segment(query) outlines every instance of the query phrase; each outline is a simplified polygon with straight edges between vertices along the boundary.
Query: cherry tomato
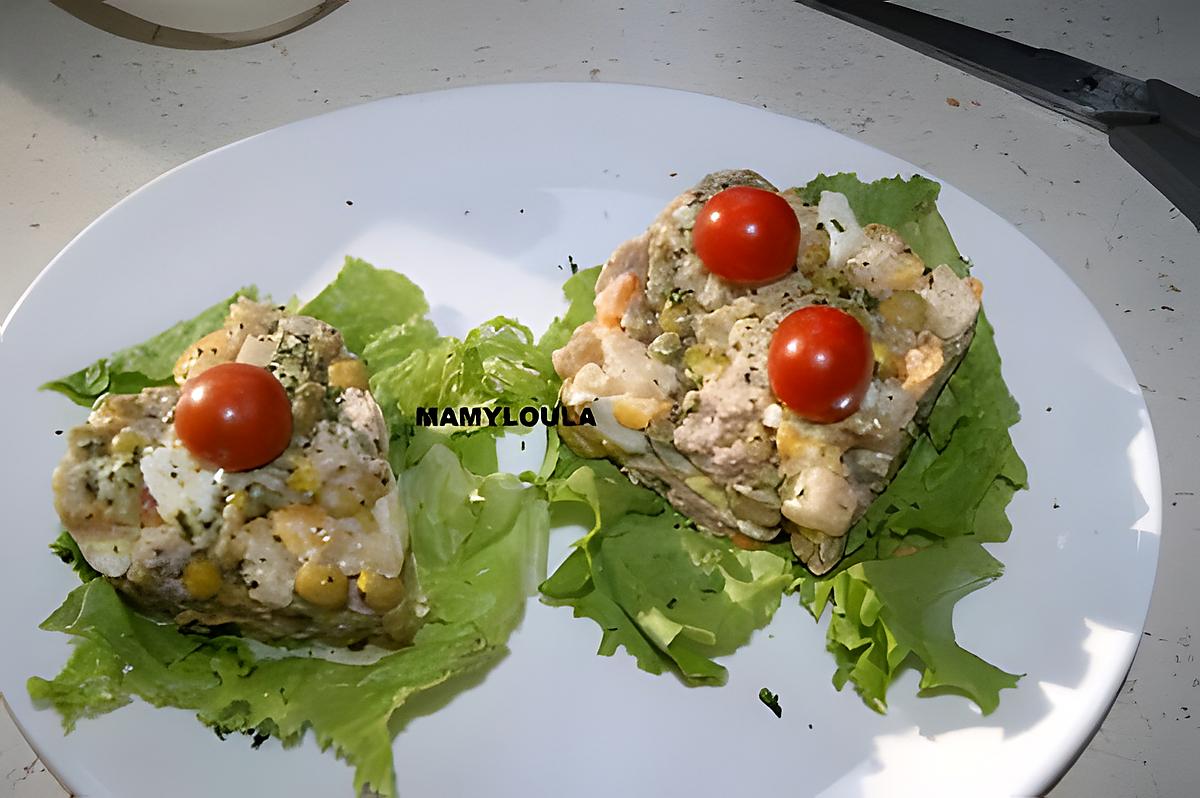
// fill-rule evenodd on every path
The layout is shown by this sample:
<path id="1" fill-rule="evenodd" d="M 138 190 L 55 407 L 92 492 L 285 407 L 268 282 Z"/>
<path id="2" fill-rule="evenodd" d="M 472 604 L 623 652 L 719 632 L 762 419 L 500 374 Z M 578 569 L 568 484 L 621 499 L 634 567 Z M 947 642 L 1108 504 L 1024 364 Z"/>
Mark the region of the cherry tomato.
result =
<path id="1" fill-rule="evenodd" d="M 693 227 L 693 242 L 696 253 L 710 271 L 728 280 L 739 283 L 762 283 L 777 279 L 788 273 L 795 265 L 801 240 L 801 230 L 794 212 L 786 200 L 773 192 L 748 186 L 735 186 L 715 194 L 703 206 Z"/>
<path id="2" fill-rule="evenodd" d="M 228 471 L 245 471 L 265 465 L 280 455 L 289 446 L 293 423 L 290 401 L 281 383 L 266 368 L 242 363 L 224 363 L 207 369 L 184 383 L 174 416 L 176 434 L 190 453 L 198 459 Z"/>
<path id="3" fill-rule="evenodd" d="M 869 387 L 873 374 L 874 360 L 869 333 L 854 317 L 834 307 L 815 305 L 799 309 L 786 317 L 773 335 L 768 354 L 768 376 L 773 391 L 781 402 L 804 419 L 817 423 L 832 423 L 845 419 L 858 409 Z"/>

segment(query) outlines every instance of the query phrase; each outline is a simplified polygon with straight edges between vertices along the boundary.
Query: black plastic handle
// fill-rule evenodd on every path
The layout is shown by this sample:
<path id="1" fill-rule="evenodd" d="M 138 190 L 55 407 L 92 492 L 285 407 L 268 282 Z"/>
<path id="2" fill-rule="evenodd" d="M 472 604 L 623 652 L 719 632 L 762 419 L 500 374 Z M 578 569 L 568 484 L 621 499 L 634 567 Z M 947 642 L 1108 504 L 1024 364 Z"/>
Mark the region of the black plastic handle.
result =
<path id="1" fill-rule="evenodd" d="M 1157 123 L 1114 127 L 1109 134 L 1109 141 L 1114 150 L 1148 180 L 1200 230 L 1200 98 L 1159 80 L 1147 80 L 1148 94 L 1161 116 Z"/>

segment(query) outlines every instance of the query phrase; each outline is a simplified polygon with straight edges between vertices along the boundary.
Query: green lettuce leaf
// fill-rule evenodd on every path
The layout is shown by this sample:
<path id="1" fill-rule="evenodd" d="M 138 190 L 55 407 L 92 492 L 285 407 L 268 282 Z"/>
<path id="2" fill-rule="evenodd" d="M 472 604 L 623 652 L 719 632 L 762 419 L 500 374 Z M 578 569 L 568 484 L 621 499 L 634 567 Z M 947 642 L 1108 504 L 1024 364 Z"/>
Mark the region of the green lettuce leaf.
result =
<path id="1" fill-rule="evenodd" d="M 546 483 L 551 502 L 579 502 L 591 509 L 594 525 L 568 558 L 539 589 L 550 603 L 573 606 L 576 617 L 591 617 L 604 630 L 598 653 L 607 657 L 623 646 L 640 668 L 656 674 L 672 668 L 689 684 L 724 684 L 727 670 L 713 660 L 744 646 L 755 630 L 769 623 L 792 579 L 790 560 L 774 551 L 742 551 L 726 539 L 699 533 L 692 524 L 651 491 L 634 485 L 608 461 L 584 461 L 569 452 L 562 452 L 555 473 Z"/>
<path id="2" fill-rule="evenodd" d="M 76 635 L 80 640 L 66 666 L 55 679 L 30 678 L 28 688 L 33 699 L 58 709 L 68 732 L 80 718 L 103 714 L 126 704 L 135 696 L 155 705 L 190 709 L 221 734 L 240 732 L 277 737 L 286 744 L 296 743 L 310 727 L 322 747 L 331 747 L 356 769 L 355 790 L 368 786 L 387 797 L 395 794 L 389 719 L 411 694 L 488 664 L 504 653 L 507 638 L 520 620 L 526 600 L 544 573 L 545 539 L 549 524 L 547 504 L 538 490 L 505 473 L 480 477 L 465 469 L 451 450 L 437 444 L 402 477 L 417 577 L 431 609 L 413 644 L 367 665 L 345 664 L 307 656 L 261 657 L 247 640 L 234 636 L 203 637 L 146 619 L 124 604 L 108 581 L 97 578 L 75 589 L 41 628 Z"/>
<path id="3" fill-rule="evenodd" d="M 998 706 L 1000 689 L 1015 687 L 1018 677 L 988 663 L 957 645 L 952 624 L 953 605 L 961 598 L 1000 576 L 1003 566 L 977 542 L 964 536 L 926 547 L 909 555 L 859 563 L 825 580 L 805 579 L 799 595 L 819 614 L 828 601 L 832 603 L 827 646 L 838 664 L 833 681 L 838 690 L 850 681 L 866 703 L 878 711 L 885 712 L 887 688 L 905 660 L 913 662 L 922 672 L 920 688 L 932 692 L 944 687 L 969 696 L 986 715 Z"/>
<path id="4" fill-rule="evenodd" d="M 412 469 L 402 475 L 418 579 L 428 597 L 430 613 L 411 646 L 364 665 L 336 663 L 308 656 L 261 657 L 245 639 L 229 636 L 205 638 L 142 617 L 123 603 L 107 580 L 95 579 L 75 589 L 41 628 L 76 635 L 80 640 L 65 668 L 53 679 L 30 678 L 28 688 L 33 699 L 58 709 L 68 732 L 80 718 L 103 714 L 127 703 L 135 696 L 155 705 L 189 709 L 220 733 L 245 732 L 294 744 L 311 727 L 321 747 L 331 747 L 356 769 L 355 790 L 368 786 L 387 797 L 395 794 L 389 719 L 411 694 L 491 663 L 504 653 L 507 638 L 521 618 L 526 599 L 544 573 L 545 539 L 549 524 L 547 505 L 538 490 L 505 473 L 480 477 L 466 470 L 450 450 L 438 444 Z"/>
<path id="5" fill-rule="evenodd" d="M 971 347 L 935 405 L 925 432 L 917 439 L 906 460 L 891 483 L 849 532 L 846 558 L 841 567 L 878 556 L 897 544 L 896 538 L 908 536 L 907 543 L 920 546 L 936 538 L 972 535 L 983 541 L 1003 542 L 1011 529 L 1003 510 L 1015 491 L 1027 484 L 1026 470 L 1012 444 L 1008 429 L 1019 417 L 1017 408 L 1000 375 L 1000 362 L 991 325 L 981 313 Z"/>
<path id="6" fill-rule="evenodd" d="M 385 328 L 375 335 L 371 336 L 360 352 L 364 360 L 370 367 L 373 373 L 378 373 L 403 362 L 415 353 L 436 346 L 442 338 L 434 325 L 427 317 L 419 316 Z"/>
<path id="7" fill-rule="evenodd" d="M 498 316 L 474 328 L 463 339 L 440 335 L 427 316 L 430 307 L 421 289 L 399 273 L 377 269 L 359 259 L 348 258 L 337 278 L 299 312 L 321 319 L 342 330 L 348 349 L 362 356 L 370 374 L 370 386 L 397 441 L 393 465 L 402 469 L 434 442 L 447 443 L 451 435 L 467 431 L 496 435 L 503 427 L 418 428 L 417 408 L 492 408 L 552 404 L 556 399 L 559 382 L 550 361 L 549 351 L 537 345 L 530 330 L 514 319 Z M 478 456 L 486 444 L 477 444 L 472 451 Z M 480 467 L 488 466 L 486 457 Z"/>
<path id="8" fill-rule="evenodd" d="M 523 614 L 525 597 L 532 595 L 545 575 L 546 541 L 549 524 L 548 503 L 540 490 L 505 472 L 479 476 L 468 470 L 450 448 L 439 444 L 431 448 L 414 467 L 403 473 L 402 478 L 414 554 L 422 587 L 428 597 L 430 609 L 427 623 L 473 626 L 493 645 L 502 645 Z"/>
<path id="9" fill-rule="evenodd" d="M 595 285 L 602 267 L 597 266 L 578 271 L 565 281 L 562 289 L 569 306 L 565 314 L 553 320 L 538 342 L 538 347 L 548 355 L 557 349 L 565 345 L 577 327 L 594 317 Z"/>
<path id="10" fill-rule="evenodd" d="M 464 339 L 448 337 L 418 347 L 415 335 L 412 340 L 413 348 L 398 361 L 373 374 L 370 386 L 383 407 L 402 422 L 414 421 L 419 407 L 510 407 L 515 410 L 528 405 L 551 404 L 556 397 L 558 382 L 549 359 L 538 349 L 528 328 L 509 318 L 497 317 L 470 331 Z M 400 353 L 397 347 L 391 350 L 392 358 Z"/>
<path id="11" fill-rule="evenodd" d="M 900 177 L 884 178 L 864 184 L 852 172 L 832 175 L 820 175 L 803 187 L 795 190 L 809 203 L 818 203 L 822 190 L 845 194 L 860 224 L 879 223 L 896 229 L 912 249 L 930 268 L 945 263 L 961 275 L 967 274 L 969 265 L 959 252 L 936 205 L 940 184 L 918 175 L 905 179 Z"/>
<path id="12" fill-rule="evenodd" d="M 411 694 L 488 663 L 500 652 L 469 626 L 446 627 L 371 665 L 340 664 L 310 657 L 258 658 L 245 640 L 235 637 L 199 638 L 181 633 L 173 626 L 153 623 L 129 609 L 105 580 L 95 580 L 76 589 L 61 608 L 44 623 L 42 628 L 80 636 L 68 666 L 53 681 L 32 677 L 27 686 L 34 700 L 52 705 L 63 715 L 64 727 L 70 730 L 78 719 L 117 709 L 136 696 L 156 706 L 169 706 L 196 711 L 198 718 L 222 735 L 235 732 L 277 737 L 286 745 L 295 744 L 310 727 L 322 748 L 331 747 L 355 768 L 355 793 L 368 786 L 387 797 L 396 794 L 388 719 Z"/>
<path id="13" fill-rule="evenodd" d="M 911 656 L 923 671 L 922 688 L 943 687 L 969 696 L 985 714 L 996 709 L 999 689 L 1016 685 L 1017 677 L 995 668 L 956 646 L 951 621 L 954 602 L 1000 575 L 1001 565 L 978 544 L 1005 541 L 1012 529 L 1004 510 L 1015 492 L 1027 484 L 1027 473 L 1007 431 L 1019 418 L 1019 408 L 1004 383 L 992 326 L 981 311 L 970 349 L 936 402 L 928 422 L 893 481 L 849 532 L 846 557 L 833 572 L 818 579 L 800 571 L 795 585 L 801 600 L 818 619 L 829 599 L 833 599 L 827 643 L 839 664 L 833 682 L 839 689 L 849 680 L 871 707 L 886 708 L 886 691 L 904 661 Z M 825 189 L 845 193 L 861 224 L 876 222 L 895 227 L 928 265 L 947 263 L 962 275 L 968 270 L 935 206 L 939 185 L 924 178 L 889 178 L 865 185 L 852 175 L 820 176 L 800 191 L 811 202 Z"/>
<path id="14" fill-rule="evenodd" d="M 315 297 L 300 308 L 299 313 L 323 320 L 335 327 L 341 332 L 347 348 L 360 355 L 369 341 L 391 327 L 424 317 L 430 309 L 421 289 L 401 273 L 384 269 L 378 269 L 360 259 L 347 257 L 337 277 Z"/>
<path id="15" fill-rule="evenodd" d="M 738 549 L 727 539 L 701 533 L 656 493 L 633 484 L 608 460 L 585 460 L 566 449 L 559 449 L 554 435 L 541 482 L 553 507 L 577 502 L 590 510 L 591 527 L 570 555 L 539 588 L 550 604 L 573 607 L 574 616 L 591 618 L 603 629 L 598 654 L 610 656 L 623 647 L 643 670 L 657 674 L 671 669 L 691 685 L 719 685 L 727 681 L 727 670 L 713 659 L 732 653 L 772 619 L 792 578 L 790 557 L 779 550 L 746 551 Z M 594 317 L 594 288 L 600 266 L 573 274 L 563 286 L 569 310 L 553 322 L 537 344 L 547 356 L 566 343 L 575 328 Z"/>
<path id="16" fill-rule="evenodd" d="M 92 568 L 83 556 L 77 543 L 69 533 L 64 530 L 59 535 L 57 539 L 51 543 L 49 547 L 52 553 L 72 568 L 82 582 L 87 582 L 100 576 L 99 572 Z"/>
<path id="17" fill-rule="evenodd" d="M 97 578 L 66 533 L 51 548 L 86 580 L 42 626 L 75 636 L 73 654 L 54 679 L 30 678 L 27 689 L 37 702 L 56 708 L 69 731 L 81 719 L 112 711 L 138 697 L 153 705 L 190 709 L 220 735 L 239 732 L 295 744 L 310 728 L 322 748 L 331 748 L 354 768 L 356 793 L 368 786 L 385 797 L 396 794 L 390 726 L 394 714 L 412 694 L 492 663 L 504 654 L 507 639 L 520 620 L 527 598 L 545 576 L 545 550 L 550 520 L 544 489 L 497 471 L 496 437 L 478 433 L 448 434 L 412 427 L 397 399 L 389 404 L 393 450 L 400 451 L 398 477 L 408 518 L 415 576 L 430 607 L 412 645 L 369 662 L 354 664 L 276 650 L 264 656 L 264 646 L 232 635 L 205 637 L 147 619 L 127 606 L 107 580 Z M 431 388 L 450 403 L 462 396 L 553 395 L 548 357 L 535 348 L 531 333 L 514 323 L 489 323 L 469 332 L 463 340 L 441 337 L 425 316 L 428 306 L 419 288 L 402 276 L 350 258 L 336 280 L 301 310 L 342 328 L 349 347 L 364 357 L 373 384 L 383 374 L 396 398 Z M 454 352 L 463 369 L 438 371 L 403 368 L 429 350 Z M 162 361 L 171 363 L 200 327 L 192 325 L 175 352 L 160 346 Z M 204 324 L 219 328 L 225 306 Z M 404 385 L 403 375 L 423 382 Z M 109 362 L 130 363 L 116 355 Z"/>
<path id="18" fill-rule="evenodd" d="M 68 733 L 74 730 L 79 720 L 98 716 L 116 710 L 131 702 L 133 693 L 125 685 L 124 661 L 109 645 L 84 638 L 78 638 L 72 648 L 72 652 L 66 664 L 57 676 L 50 680 L 33 677 L 28 680 L 28 692 L 35 703 L 52 706 L 61 716 L 64 731 Z M 113 591 L 101 579 L 98 592 Z M 82 587 L 76 591 L 86 590 Z"/>
<path id="19" fill-rule="evenodd" d="M 136 393 L 146 387 L 171 384 L 174 364 L 185 348 L 204 335 L 221 327 L 228 312 L 229 306 L 242 296 L 257 300 L 257 290 L 253 287 L 246 287 L 203 311 L 195 317 L 178 323 L 140 344 L 123 349 L 97 361 L 71 374 L 43 385 L 42 389 L 61 393 L 82 406 L 91 407 L 97 398 L 105 393 Z"/>

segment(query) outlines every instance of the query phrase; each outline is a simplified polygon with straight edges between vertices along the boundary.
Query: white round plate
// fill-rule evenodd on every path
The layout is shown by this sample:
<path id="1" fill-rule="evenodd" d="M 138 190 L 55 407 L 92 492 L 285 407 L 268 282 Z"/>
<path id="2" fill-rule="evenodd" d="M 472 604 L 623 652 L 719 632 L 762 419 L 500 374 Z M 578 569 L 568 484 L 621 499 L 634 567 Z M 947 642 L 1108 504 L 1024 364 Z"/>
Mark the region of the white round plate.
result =
<path id="1" fill-rule="evenodd" d="M 63 735 L 56 714 L 32 708 L 23 684 L 29 675 L 54 675 L 68 656 L 67 638 L 35 628 L 72 587 L 73 575 L 45 550 L 57 531 L 48 477 L 64 445 L 54 431 L 82 421 L 84 411 L 35 387 L 191 314 L 252 282 L 277 297 L 310 296 L 335 274 L 345 253 L 406 272 L 426 290 L 442 331 L 456 334 L 497 313 L 515 315 L 538 331 L 562 308 L 559 290 L 570 255 L 583 266 L 598 263 L 621 241 L 641 231 L 666 202 L 709 170 L 752 167 L 779 185 L 802 184 L 818 172 L 855 171 L 864 178 L 914 173 L 915 166 L 818 126 L 706 96 L 623 85 L 542 84 L 481 87 L 390 99 L 292 124 L 205 155 L 148 184 L 87 227 L 44 271 L 5 324 L 0 354 L 5 475 L 0 490 L 7 511 L 4 578 L 0 579 L 0 687 L 45 762 L 82 796 L 102 796 L 349 795 L 351 772 L 310 741 L 290 752 L 271 742 L 255 752 L 239 737 L 222 742 L 185 712 L 132 705 Z M 399 784 L 404 796 L 1005 795 L 1038 794 L 1061 774 L 1097 727 L 1130 665 L 1144 622 L 1156 566 L 1162 500 L 1151 424 L 1133 373 L 1092 305 L 1046 255 L 1001 218 L 947 184 L 939 205 L 961 249 L 977 264 L 1008 381 L 1025 415 L 1013 434 L 1032 481 L 1008 509 L 1014 526 L 1011 542 L 989 547 L 1007 566 L 1005 577 L 961 602 L 954 621 L 961 644 L 1023 679 L 986 718 L 961 696 L 916 697 L 917 673 L 909 671 L 892 687 L 887 715 L 873 713 L 852 690 L 834 691 L 823 631 L 792 599 L 751 643 L 727 660 L 730 682 L 722 688 L 686 688 L 675 677 L 644 674 L 623 651 L 611 658 L 596 657 L 599 628 L 533 600 L 505 660 L 471 685 L 417 701 L 394 745 Z M 757 701 L 764 685 L 780 694 L 784 713 L 779 720 Z M 559 562 L 575 532 L 554 535 L 550 566 Z"/>

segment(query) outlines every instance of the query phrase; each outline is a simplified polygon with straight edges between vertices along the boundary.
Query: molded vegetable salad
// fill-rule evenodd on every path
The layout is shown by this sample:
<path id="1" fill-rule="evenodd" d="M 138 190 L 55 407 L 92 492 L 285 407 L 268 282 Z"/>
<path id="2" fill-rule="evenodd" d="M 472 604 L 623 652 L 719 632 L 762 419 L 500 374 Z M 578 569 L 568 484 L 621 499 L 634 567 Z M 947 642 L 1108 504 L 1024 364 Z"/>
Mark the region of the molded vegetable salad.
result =
<path id="1" fill-rule="evenodd" d="M 847 533 L 891 480 L 941 389 L 969 346 L 980 307 L 981 283 L 942 263 L 927 267 L 895 229 L 879 223 L 860 225 L 844 194 L 824 190 L 813 203 L 796 190 L 779 192 L 756 173 L 743 171 L 714 173 L 670 203 L 644 233 L 617 248 L 596 281 L 596 319 L 581 325 L 554 358 L 564 405 L 577 412 L 590 406 L 599 425 L 561 428 L 564 439 L 579 455 L 611 457 L 639 483 L 651 486 L 699 526 L 749 545 L 786 537 L 798 558 L 816 574 L 827 573 L 844 553 Z"/>
<path id="2" fill-rule="evenodd" d="M 262 640 L 318 641 L 341 646 L 371 642 L 392 648 L 409 640 L 426 608 L 410 566 L 406 568 L 408 526 L 388 456 L 389 435 L 381 410 L 368 389 L 366 366 L 346 349 L 340 332 L 322 321 L 242 297 L 231 305 L 223 326 L 199 339 L 181 354 L 172 374 L 178 386 L 146 387 L 136 394 L 106 394 L 98 400 L 86 423 L 68 432 L 66 453 L 53 478 L 58 513 L 85 560 L 146 615 L 206 629 L 234 622 L 242 632 Z"/>
<path id="3" fill-rule="evenodd" d="M 867 705 L 884 712 L 888 687 L 904 663 L 922 670 L 921 689 L 948 688 L 968 696 L 987 714 L 1018 679 L 957 646 L 951 621 L 953 603 L 999 576 L 1003 566 L 980 545 L 1004 541 L 1011 531 L 1004 509 L 1027 477 L 1007 430 L 1020 416 L 1002 378 L 991 327 L 980 307 L 981 285 L 969 273 L 935 205 L 940 186 L 920 177 L 863 183 L 851 174 L 818 177 L 803 187 L 779 192 L 755 172 L 716 172 L 670 203 L 645 233 L 618 247 L 604 267 L 575 275 L 565 286 L 572 310 L 551 337 L 565 406 L 592 408 L 597 426 L 559 427 L 565 449 L 549 482 L 552 498 L 584 502 L 594 510 L 596 524 L 542 587 L 544 596 L 601 625 L 601 655 L 623 647 L 645 671 L 675 670 L 690 684 L 721 684 L 727 672 L 715 659 L 736 650 L 770 620 L 785 594 L 795 594 L 817 619 L 830 607 L 827 646 L 835 660 L 834 685 L 852 683 Z"/>
<path id="4" fill-rule="evenodd" d="M 236 732 L 295 744 L 308 730 L 355 768 L 355 788 L 395 795 L 389 720 L 411 694 L 497 660 L 534 590 L 602 626 L 601 654 L 623 647 L 649 672 L 676 671 L 690 684 L 721 684 L 726 670 L 714 659 L 733 652 L 769 621 L 786 594 L 796 596 L 818 617 L 831 606 L 828 640 L 838 688 L 851 681 L 867 703 L 882 712 L 889 683 L 904 661 L 923 669 L 922 688 L 955 688 L 989 712 L 1017 679 L 956 646 L 950 621 L 953 602 L 999 575 L 1001 567 L 979 544 L 1008 537 L 1004 507 L 1026 477 L 1006 431 L 1017 419 L 974 281 L 936 210 L 937 185 L 921 178 L 860 183 L 853 175 L 821 176 L 801 189 L 779 192 L 754 172 L 717 172 L 670 204 L 646 233 L 619 247 L 606 265 L 574 274 L 563 287 L 570 306 L 541 337 L 502 315 L 456 339 L 438 334 L 421 291 L 403 275 L 349 259 L 337 279 L 306 305 L 271 306 L 249 288 L 162 333 L 46 386 L 92 409 L 71 433 L 53 485 L 65 531 L 51 547 L 84 581 L 42 625 L 75 636 L 75 651 L 57 678 L 30 678 L 31 695 L 61 713 L 66 728 L 133 700 L 189 709 L 220 735 Z M 417 407 L 517 407 L 558 401 L 577 419 L 586 408 L 597 422 L 547 429 L 547 454 L 539 472 L 499 472 L 496 427 L 431 428 L 417 424 Z M 544 561 L 552 505 L 580 502 L 592 510 L 593 526 L 547 580 Z"/>
<path id="5" fill-rule="evenodd" d="M 42 625 L 75 636 L 74 653 L 57 678 L 28 680 L 32 697 L 58 710 L 68 731 L 81 719 L 117 709 L 137 697 L 153 704 L 190 709 L 220 736 L 236 732 L 293 745 L 309 730 L 355 768 L 355 794 L 367 787 L 386 797 L 396 794 L 389 718 L 414 693 L 495 662 L 543 573 L 549 509 L 541 489 L 496 470 L 495 435 L 485 429 L 448 434 L 414 427 L 411 402 L 423 397 L 448 404 L 505 405 L 554 396 L 558 381 L 527 328 L 499 316 L 458 339 L 438 335 L 422 292 L 404 276 L 350 258 L 336 280 L 298 311 L 255 301 L 256 291 L 244 290 L 186 322 L 46 386 L 92 408 L 86 422 L 68 433 L 67 452 L 54 476 L 57 509 L 67 529 L 51 548 L 85 580 Z"/>

